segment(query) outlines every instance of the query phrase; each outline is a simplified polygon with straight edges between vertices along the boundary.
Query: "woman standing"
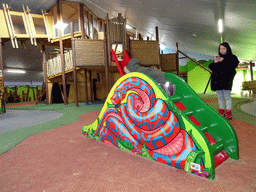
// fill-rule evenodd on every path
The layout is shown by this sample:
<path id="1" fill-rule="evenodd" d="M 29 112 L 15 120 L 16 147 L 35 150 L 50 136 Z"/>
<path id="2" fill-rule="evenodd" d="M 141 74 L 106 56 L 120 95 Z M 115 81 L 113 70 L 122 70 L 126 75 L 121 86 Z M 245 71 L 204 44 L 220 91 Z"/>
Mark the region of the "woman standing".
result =
<path id="1" fill-rule="evenodd" d="M 209 67 L 212 71 L 211 82 L 211 89 L 217 93 L 219 106 L 219 113 L 223 116 L 229 118 L 227 119 L 232 119 L 232 112 L 231 114 L 232 106 L 231 92 L 233 80 L 236 73 L 235 69 L 239 63 L 239 62 L 238 58 L 234 55 L 232 53 L 230 45 L 226 42 L 219 44 L 218 52 L 218 56 L 216 56 L 214 62 L 209 65 Z M 225 112 L 225 103 L 226 105 L 226 115 Z"/>

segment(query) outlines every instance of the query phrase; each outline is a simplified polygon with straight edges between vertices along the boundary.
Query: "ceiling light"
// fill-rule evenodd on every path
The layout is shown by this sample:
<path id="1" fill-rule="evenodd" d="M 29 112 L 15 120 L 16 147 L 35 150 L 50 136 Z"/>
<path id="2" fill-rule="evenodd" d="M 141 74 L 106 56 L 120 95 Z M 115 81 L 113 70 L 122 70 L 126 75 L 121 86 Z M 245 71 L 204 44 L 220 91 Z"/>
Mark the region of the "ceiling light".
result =
<path id="1" fill-rule="evenodd" d="M 223 31 L 223 21 L 224 20 L 220 19 L 218 21 L 218 27 L 219 33 L 222 33 Z"/>
<path id="2" fill-rule="evenodd" d="M 69 25 L 60 21 L 58 21 L 54 26 L 54 28 L 57 28 L 63 30 Z"/>
<path id="3" fill-rule="evenodd" d="M 7 69 L 7 72 L 10 73 L 25 73 L 25 71 L 24 70 L 14 69 Z"/>
<path id="4" fill-rule="evenodd" d="M 126 25 L 126 29 L 136 29 L 136 28 L 131 26 L 127 24 Z"/>

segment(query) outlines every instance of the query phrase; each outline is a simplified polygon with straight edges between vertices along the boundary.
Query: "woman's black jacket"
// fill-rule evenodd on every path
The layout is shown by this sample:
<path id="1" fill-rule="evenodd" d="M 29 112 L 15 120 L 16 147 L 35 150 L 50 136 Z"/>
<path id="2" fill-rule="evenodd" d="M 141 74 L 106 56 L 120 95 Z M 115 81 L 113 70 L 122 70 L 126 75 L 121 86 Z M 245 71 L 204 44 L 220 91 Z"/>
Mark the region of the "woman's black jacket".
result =
<path id="1" fill-rule="evenodd" d="M 221 62 L 214 63 L 214 62 L 209 65 L 209 67 L 212 71 L 211 80 L 211 88 L 213 91 L 220 90 L 231 90 L 234 77 L 236 73 L 236 71 L 235 69 L 239 63 L 239 62 L 238 58 L 234 55 L 233 54 L 231 55 L 220 56 L 224 58 Z"/>

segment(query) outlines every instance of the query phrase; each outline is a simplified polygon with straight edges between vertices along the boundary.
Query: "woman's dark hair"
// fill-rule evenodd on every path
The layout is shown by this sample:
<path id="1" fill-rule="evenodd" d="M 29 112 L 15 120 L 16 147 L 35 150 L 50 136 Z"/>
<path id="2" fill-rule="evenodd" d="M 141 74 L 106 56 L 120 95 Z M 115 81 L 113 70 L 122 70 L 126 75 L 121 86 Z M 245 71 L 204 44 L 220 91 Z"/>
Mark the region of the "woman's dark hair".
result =
<path id="1" fill-rule="evenodd" d="M 227 49 L 227 51 L 226 55 L 232 55 L 232 51 L 230 45 L 226 42 L 224 42 L 220 44 L 218 48 L 218 53 L 221 57 L 222 54 L 220 52 L 220 48 L 221 44 L 223 46 Z"/>

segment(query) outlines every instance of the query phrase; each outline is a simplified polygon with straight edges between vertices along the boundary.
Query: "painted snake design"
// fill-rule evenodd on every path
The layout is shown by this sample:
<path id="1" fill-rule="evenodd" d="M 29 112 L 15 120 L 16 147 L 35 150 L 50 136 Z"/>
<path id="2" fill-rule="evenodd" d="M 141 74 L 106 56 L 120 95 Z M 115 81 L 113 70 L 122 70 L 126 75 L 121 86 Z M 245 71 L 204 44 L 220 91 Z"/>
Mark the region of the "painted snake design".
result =
<path id="1" fill-rule="evenodd" d="M 111 100 L 115 107 L 109 107 L 105 112 L 93 136 L 99 135 L 101 141 L 118 147 L 117 139 L 128 142 L 134 146 L 133 152 L 142 153 L 142 148 L 144 144 L 148 150 L 148 154 L 156 161 L 167 164 L 180 169 L 184 169 L 185 162 L 186 158 L 190 152 L 196 150 L 196 147 L 191 137 L 185 131 L 180 128 L 180 124 L 175 114 L 169 110 L 165 102 L 160 99 L 156 99 L 155 93 L 152 87 L 145 81 L 137 77 L 130 77 L 123 81 L 115 90 Z"/>

